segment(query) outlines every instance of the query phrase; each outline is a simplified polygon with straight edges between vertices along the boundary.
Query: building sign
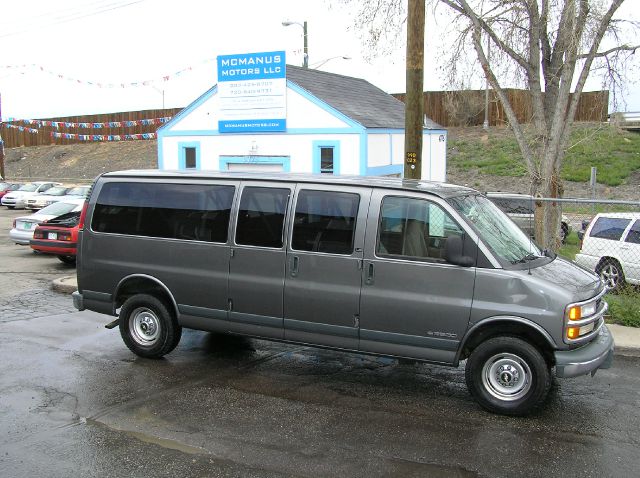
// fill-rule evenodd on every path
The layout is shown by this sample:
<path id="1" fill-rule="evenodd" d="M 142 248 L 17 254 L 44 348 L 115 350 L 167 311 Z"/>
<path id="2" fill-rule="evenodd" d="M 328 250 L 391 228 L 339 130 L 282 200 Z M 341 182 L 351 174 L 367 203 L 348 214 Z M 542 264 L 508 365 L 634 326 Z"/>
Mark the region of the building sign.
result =
<path id="1" fill-rule="evenodd" d="M 230 55 L 217 56 L 218 83 L 218 95 L 220 102 L 218 129 L 220 133 L 245 132 L 286 131 L 286 64 L 284 51 Z"/>

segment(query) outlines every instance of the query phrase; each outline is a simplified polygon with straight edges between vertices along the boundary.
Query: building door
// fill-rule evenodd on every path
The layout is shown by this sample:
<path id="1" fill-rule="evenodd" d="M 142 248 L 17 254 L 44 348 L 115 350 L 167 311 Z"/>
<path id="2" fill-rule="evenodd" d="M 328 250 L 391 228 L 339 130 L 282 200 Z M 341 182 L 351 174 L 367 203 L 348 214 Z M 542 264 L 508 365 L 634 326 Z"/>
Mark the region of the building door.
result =
<path id="1" fill-rule="evenodd" d="M 231 331 L 278 338 L 283 338 L 283 297 L 286 254 L 284 236 L 284 226 L 289 200 L 292 195 L 293 186 L 287 184 L 246 182 L 242 184 L 240 200 L 236 219 L 234 241 L 231 250 L 229 284 L 229 327 Z"/>
<path id="2" fill-rule="evenodd" d="M 370 352 L 422 358 L 439 362 L 450 363 L 467 328 L 470 315 L 475 279 L 475 268 L 455 266 L 444 261 L 445 244 L 449 236 L 463 236 L 463 230 L 448 213 L 444 205 L 428 201 L 417 195 L 378 190 L 372 196 L 366 237 L 360 319 L 360 350 Z"/>
<path id="3" fill-rule="evenodd" d="M 315 343 L 354 350 L 358 349 L 358 330 L 362 256 L 370 189 L 342 188 L 338 191 L 329 187 L 303 185 L 297 190 L 290 242 L 287 255 L 287 271 L 285 281 L 284 326 L 286 339 L 303 342 Z"/>

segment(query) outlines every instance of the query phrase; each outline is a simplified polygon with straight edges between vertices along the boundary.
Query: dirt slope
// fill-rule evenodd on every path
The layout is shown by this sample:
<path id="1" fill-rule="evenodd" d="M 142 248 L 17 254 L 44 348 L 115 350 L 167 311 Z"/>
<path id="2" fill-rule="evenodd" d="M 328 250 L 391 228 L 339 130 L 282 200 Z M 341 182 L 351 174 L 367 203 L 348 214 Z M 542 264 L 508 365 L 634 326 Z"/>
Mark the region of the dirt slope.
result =
<path id="1" fill-rule="evenodd" d="M 102 172 L 130 169 L 152 169 L 157 167 L 157 142 L 152 140 L 79 144 L 60 146 L 43 146 L 12 148 L 6 150 L 5 168 L 6 178 L 21 180 L 55 179 L 71 183 L 89 182 Z M 528 193 L 528 182 L 526 177 L 518 178 L 491 176 L 451 169 L 447 173 L 447 180 L 452 183 L 464 185 L 483 191 L 502 191 Z M 640 171 L 636 171 L 628 180 L 627 184 L 617 187 L 598 186 L 597 198 L 640 200 Z M 565 182 L 565 197 L 591 197 L 591 192 L 587 183 L 579 183 Z M 450 130 L 450 136 L 465 134 L 461 129 Z"/>

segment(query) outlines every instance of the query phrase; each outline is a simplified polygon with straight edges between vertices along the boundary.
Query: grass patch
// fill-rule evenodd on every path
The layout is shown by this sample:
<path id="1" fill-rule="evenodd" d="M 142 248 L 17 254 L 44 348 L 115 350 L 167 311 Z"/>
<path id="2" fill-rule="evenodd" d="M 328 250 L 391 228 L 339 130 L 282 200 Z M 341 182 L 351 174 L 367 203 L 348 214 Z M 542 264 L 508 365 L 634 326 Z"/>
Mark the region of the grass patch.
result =
<path id="1" fill-rule="evenodd" d="M 576 232 L 572 231 L 567 237 L 566 242 L 562 245 L 558 251 L 558 254 L 563 257 L 570 260 L 574 260 L 576 254 L 580 251 L 579 244 L 579 239 Z"/>
<path id="2" fill-rule="evenodd" d="M 640 327 L 640 293 L 636 288 L 628 287 L 616 294 L 609 294 L 605 297 L 609 305 L 609 312 L 610 316 L 607 322 L 618 324 L 631 327 Z"/>
<path id="3" fill-rule="evenodd" d="M 573 130 L 569 148 L 563 162 L 561 177 L 566 181 L 589 182 L 592 167 L 597 167 L 597 178 L 599 183 L 617 187 L 633 172 L 640 169 L 640 134 L 631 133 L 606 125 L 587 126 L 578 124 Z M 483 174 L 501 176 L 523 176 L 527 174 L 519 148 L 512 134 L 471 140 L 467 139 L 453 140 L 449 142 L 448 153 L 448 165 L 464 171 L 475 170 Z"/>

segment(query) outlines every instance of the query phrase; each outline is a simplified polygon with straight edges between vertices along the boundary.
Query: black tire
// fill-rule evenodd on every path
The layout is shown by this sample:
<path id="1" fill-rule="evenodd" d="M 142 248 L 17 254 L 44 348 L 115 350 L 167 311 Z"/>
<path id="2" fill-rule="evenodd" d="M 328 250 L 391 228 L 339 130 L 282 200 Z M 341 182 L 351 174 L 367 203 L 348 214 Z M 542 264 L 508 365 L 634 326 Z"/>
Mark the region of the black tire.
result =
<path id="1" fill-rule="evenodd" d="M 613 292 L 618 291 L 622 288 L 625 283 L 625 278 L 624 273 L 620 264 L 617 260 L 610 258 L 606 258 L 601 260 L 601 261 L 596 268 L 596 272 L 605 284 L 608 289 Z"/>
<path id="2" fill-rule="evenodd" d="M 76 256 L 74 255 L 58 255 L 57 258 L 62 262 L 65 264 L 71 265 L 75 265 L 76 263 Z"/>
<path id="3" fill-rule="evenodd" d="M 145 294 L 137 294 L 127 299 L 122 306 L 119 317 L 119 327 L 122 338 L 129 349 L 138 356 L 148 358 L 159 358 L 171 352 L 178 344 L 181 337 L 182 329 L 178 324 L 174 313 L 164 302 L 153 296 Z"/>
<path id="4" fill-rule="evenodd" d="M 493 413 L 516 416 L 526 415 L 534 411 L 544 403 L 551 385 L 550 367 L 538 349 L 524 340 L 509 336 L 498 336 L 485 341 L 473 350 L 467 361 L 465 375 L 467 386 L 471 394 L 482 407 Z"/>
<path id="5" fill-rule="evenodd" d="M 566 243 L 567 238 L 569 234 L 569 225 L 563 222 L 561 224 L 560 239 L 562 244 Z"/>

